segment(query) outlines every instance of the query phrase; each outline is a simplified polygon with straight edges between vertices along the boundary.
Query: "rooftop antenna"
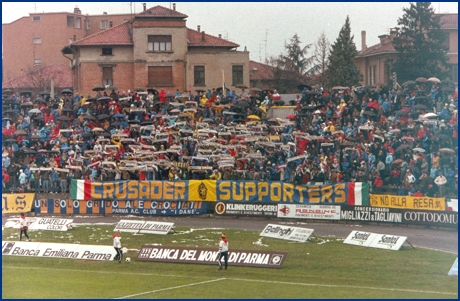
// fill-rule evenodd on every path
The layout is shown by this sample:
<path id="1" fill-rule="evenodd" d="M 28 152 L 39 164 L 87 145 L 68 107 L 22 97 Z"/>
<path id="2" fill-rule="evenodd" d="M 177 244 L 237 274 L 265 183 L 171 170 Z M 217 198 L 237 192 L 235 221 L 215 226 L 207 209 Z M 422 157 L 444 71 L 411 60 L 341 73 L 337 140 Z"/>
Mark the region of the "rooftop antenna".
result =
<path id="1" fill-rule="evenodd" d="M 259 44 L 259 62 L 262 62 L 261 55 L 261 50 L 262 44 Z"/>
<path id="2" fill-rule="evenodd" d="M 266 29 L 266 35 L 265 40 L 263 40 L 265 43 L 265 61 L 267 57 L 267 49 L 268 33 L 268 29 Z"/>

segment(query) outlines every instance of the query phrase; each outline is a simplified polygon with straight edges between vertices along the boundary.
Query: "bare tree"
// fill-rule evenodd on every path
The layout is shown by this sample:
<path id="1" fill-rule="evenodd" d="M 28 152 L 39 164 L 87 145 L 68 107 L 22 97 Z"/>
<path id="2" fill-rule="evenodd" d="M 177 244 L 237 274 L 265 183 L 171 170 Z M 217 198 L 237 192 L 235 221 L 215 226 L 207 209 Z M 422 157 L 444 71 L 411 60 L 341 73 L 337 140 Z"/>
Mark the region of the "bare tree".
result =
<path id="1" fill-rule="evenodd" d="M 328 56 L 329 58 L 330 44 L 323 30 L 315 44 L 315 48 L 313 56 L 312 64 L 311 68 L 307 70 L 306 75 L 310 76 L 315 84 L 319 84 L 323 87 L 326 82 L 325 72 L 329 63 Z"/>

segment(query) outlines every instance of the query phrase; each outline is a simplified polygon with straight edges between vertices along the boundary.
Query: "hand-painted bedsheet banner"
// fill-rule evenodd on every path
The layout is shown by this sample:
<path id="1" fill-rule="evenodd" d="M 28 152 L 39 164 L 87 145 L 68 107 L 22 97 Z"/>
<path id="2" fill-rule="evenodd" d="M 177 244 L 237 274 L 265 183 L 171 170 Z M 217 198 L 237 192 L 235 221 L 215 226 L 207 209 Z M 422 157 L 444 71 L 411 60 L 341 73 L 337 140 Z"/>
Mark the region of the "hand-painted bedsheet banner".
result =
<path id="1" fill-rule="evenodd" d="M 151 201 L 137 200 L 139 201 L 117 200 L 112 201 L 104 200 L 84 200 L 80 201 L 76 200 L 44 199 L 38 199 L 34 201 L 34 209 L 35 213 L 57 214 L 116 214 L 149 215 L 160 215 L 167 216 L 182 215 L 187 216 L 191 215 L 206 214 L 208 211 L 208 202 L 172 201 Z"/>
<path id="2" fill-rule="evenodd" d="M 288 183 L 276 182 L 230 181 L 197 180 L 183 181 L 132 181 L 98 182 L 79 180 L 71 180 L 70 198 L 74 200 L 144 200 L 185 201 L 197 201 L 214 202 L 218 201 L 229 202 L 257 202 L 284 203 L 317 204 L 344 204 L 356 206 L 369 206 L 369 187 L 367 183 L 360 183 L 352 182 L 323 185 L 296 185 Z"/>
<path id="3" fill-rule="evenodd" d="M 9 213 L 23 213 L 31 211 L 35 193 L 22 193 L 20 194 L 2 194 L 2 214 Z"/>
<path id="4" fill-rule="evenodd" d="M 388 195 L 384 195 L 370 194 L 370 206 L 375 207 L 393 208 L 404 209 L 426 210 L 430 210 L 445 211 L 446 209 L 445 198 L 435 198 L 423 196 L 422 197 L 404 196 Z"/>

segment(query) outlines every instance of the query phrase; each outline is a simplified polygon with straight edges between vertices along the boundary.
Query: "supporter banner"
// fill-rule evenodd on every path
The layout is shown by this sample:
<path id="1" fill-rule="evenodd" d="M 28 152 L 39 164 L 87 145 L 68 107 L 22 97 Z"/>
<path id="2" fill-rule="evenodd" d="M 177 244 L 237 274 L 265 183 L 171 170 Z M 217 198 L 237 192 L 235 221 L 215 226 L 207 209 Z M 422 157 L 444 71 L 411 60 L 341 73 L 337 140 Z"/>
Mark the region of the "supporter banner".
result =
<path id="1" fill-rule="evenodd" d="M 297 227 L 293 227 L 281 225 L 268 224 L 260 234 L 261 236 L 280 239 L 294 241 L 302 242 L 306 242 L 313 233 L 314 229 L 303 228 Z"/>
<path id="2" fill-rule="evenodd" d="M 277 215 L 278 206 L 276 204 L 270 205 L 271 204 L 243 203 L 229 203 L 219 202 L 216 203 L 214 212 L 219 215 L 236 215 L 253 216 L 276 217 Z"/>
<path id="3" fill-rule="evenodd" d="M 112 246 L 90 245 L 71 244 L 51 243 L 29 242 L 18 242 L 2 241 L 2 255 L 24 256 L 31 257 L 65 258 L 74 259 L 99 260 L 112 260 L 116 254 L 116 252 Z"/>
<path id="4" fill-rule="evenodd" d="M 151 201 L 137 200 L 133 201 L 119 200 L 112 201 L 94 200 L 83 201 L 73 200 L 45 199 L 39 199 L 34 201 L 34 210 L 36 213 L 57 214 L 116 214 L 151 215 L 161 215 L 165 216 L 182 215 L 188 215 L 206 214 L 208 211 L 208 202 L 172 201 Z"/>
<path id="5" fill-rule="evenodd" d="M 458 212 L 454 212 L 424 211 L 416 211 L 402 210 L 402 223 L 407 224 L 414 224 L 432 226 L 448 227 L 452 227 L 457 228 L 458 226 Z"/>
<path id="6" fill-rule="evenodd" d="M 284 218 L 315 219 L 340 220 L 341 206 L 323 205 L 286 205 L 278 204 L 278 208 L 277 217 Z"/>
<path id="7" fill-rule="evenodd" d="M 406 196 L 384 195 L 370 194 L 370 206 L 375 207 L 382 207 L 391 208 L 406 209 L 427 210 L 431 210 L 446 211 L 445 198 L 418 197 Z"/>
<path id="8" fill-rule="evenodd" d="M 166 235 L 167 234 L 171 231 L 174 225 L 174 223 L 164 222 L 150 221 L 146 221 L 145 223 L 140 230 L 139 233 L 154 234 Z"/>
<path id="9" fill-rule="evenodd" d="M 24 193 L 20 194 L 2 194 L 2 214 L 11 213 L 24 213 L 32 211 L 32 209 L 35 193 Z"/>
<path id="10" fill-rule="evenodd" d="M 376 236 L 372 241 L 369 246 L 370 247 L 385 249 L 395 250 L 395 251 L 400 249 L 403 243 L 406 241 L 407 237 L 403 236 L 392 235 L 380 234 L 376 234 Z"/>
<path id="11" fill-rule="evenodd" d="M 353 206 L 342 206 L 340 214 L 340 220 L 361 221 L 368 222 L 366 221 L 381 222 L 398 223 L 402 223 L 403 218 L 403 214 L 400 210 L 396 209 L 384 208 L 375 207 Z"/>
<path id="12" fill-rule="evenodd" d="M 326 185 L 310 185 L 306 186 L 280 182 L 227 181 L 196 180 L 184 181 L 128 181 L 106 182 L 95 182 L 79 180 L 71 180 L 70 198 L 76 200 L 141 200 L 164 201 L 201 201 L 214 202 L 218 200 L 224 202 L 256 202 L 320 204 L 335 205 L 348 204 L 365 206 L 369 204 L 368 183 L 341 183 Z"/>
<path id="13" fill-rule="evenodd" d="M 184 247 L 167 247 L 161 246 L 143 245 L 138 254 L 137 260 L 142 261 L 168 262 L 181 263 L 206 264 L 217 265 L 217 261 L 219 253 L 216 249 L 206 248 Z M 284 262 L 287 252 L 278 252 L 258 250 L 246 251 L 248 250 L 230 250 L 228 257 L 228 262 L 229 266 L 245 266 L 271 268 L 281 268 Z"/>
<path id="14" fill-rule="evenodd" d="M 49 218 L 36 218 L 34 222 L 29 226 L 29 230 L 46 230 L 63 231 L 67 231 L 71 225 L 73 221 L 73 219 L 69 219 Z"/>
<path id="15" fill-rule="evenodd" d="M 344 241 L 345 244 L 349 244 L 361 246 L 368 247 L 375 238 L 378 235 L 373 233 L 360 231 L 352 231 L 349 235 Z"/>
<path id="16" fill-rule="evenodd" d="M 446 199 L 446 206 L 448 211 L 451 211 L 458 212 L 458 199 Z"/>

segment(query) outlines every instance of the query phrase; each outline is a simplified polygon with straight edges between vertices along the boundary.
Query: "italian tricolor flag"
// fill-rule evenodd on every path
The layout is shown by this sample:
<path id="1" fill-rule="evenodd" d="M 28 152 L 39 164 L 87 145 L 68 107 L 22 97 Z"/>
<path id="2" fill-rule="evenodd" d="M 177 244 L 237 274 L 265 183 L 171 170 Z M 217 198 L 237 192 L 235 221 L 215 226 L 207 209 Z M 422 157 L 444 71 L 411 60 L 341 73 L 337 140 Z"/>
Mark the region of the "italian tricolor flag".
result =
<path id="1" fill-rule="evenodd" d="M 84 180 L 77 180 L 73 179 L 71 180 L 70 191 L 70 199 L 77 200 L 91 200 L 91 185 L 92 181 Z"/>
<path id="2" fill-rule="evenodd" d="M 347 204 L 353 206 L 369 206 L 369 184 L 365 182 L 347 182 L 348 188 L 347 190 L 348 192 Z"/>

